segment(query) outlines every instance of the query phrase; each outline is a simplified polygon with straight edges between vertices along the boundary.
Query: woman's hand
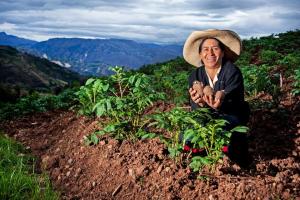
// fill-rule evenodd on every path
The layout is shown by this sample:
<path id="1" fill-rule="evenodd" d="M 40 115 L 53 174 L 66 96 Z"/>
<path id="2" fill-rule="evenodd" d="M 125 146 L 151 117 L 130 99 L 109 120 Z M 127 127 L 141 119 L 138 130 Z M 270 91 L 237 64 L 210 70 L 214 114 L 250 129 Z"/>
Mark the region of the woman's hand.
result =
<path id="1" fill-rule="evenodd" d="M 198 92 L 192 88 L 189 89 L 189 93 L 190 95 L 192 100 L 201 107 L 203 107 L 205 102 L 204 101 L 202 97 L 201 98 L 200 94 L 196 93 Z"/>

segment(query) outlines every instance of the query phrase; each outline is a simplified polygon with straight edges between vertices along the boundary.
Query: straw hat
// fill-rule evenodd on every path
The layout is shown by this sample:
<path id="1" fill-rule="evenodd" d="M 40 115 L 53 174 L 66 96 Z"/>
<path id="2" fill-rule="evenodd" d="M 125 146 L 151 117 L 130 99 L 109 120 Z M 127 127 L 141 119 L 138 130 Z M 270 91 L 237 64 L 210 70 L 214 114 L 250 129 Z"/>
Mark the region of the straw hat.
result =
<path id="1" fill-rule="evenodd" d="M 184 45 L 183 52 L 183 56 L 186 61 L 191 64 L 197 67 L 201 66 L 202 64 L 199 54 L 199 47 L 201 43 L 204 38 L 215 38 L 222 42 L 225 46 L 224 56 L 229 60 L 233 62 L 236 61 L 239 56 L 241 52 L 242 44 L 240 37 L 234 32 L 229 30 L 225 30 L 209 29 L 210 30 L 199 31 L 195 31 L 190 34 L 186 41 Z"/>

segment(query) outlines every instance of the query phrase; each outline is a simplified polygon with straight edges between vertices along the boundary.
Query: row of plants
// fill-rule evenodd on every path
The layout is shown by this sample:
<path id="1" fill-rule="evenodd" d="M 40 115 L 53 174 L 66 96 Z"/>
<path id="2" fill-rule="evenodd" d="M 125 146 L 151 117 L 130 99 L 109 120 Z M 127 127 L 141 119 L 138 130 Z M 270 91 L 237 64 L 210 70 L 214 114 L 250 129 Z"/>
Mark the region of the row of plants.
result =
<path id="1" fill-rule="evenodd" d="M 278 73 L 270 73 L 273 68 L 272 66 L 264 65 L 259 66 L 253 65 L 248 66 L 240 67 L 244 78 L 245 93 L 247 97 L 255 97 L 257 96 L 259 92 L 265 92 L 271 94 L 276 99 L 278 99 L 280 92 L 280 74 Z"/>
<path id="2" fill-rule="evenodd" d="M 76 97 L 75 92 L 79 89 L 73 88 L 69 89 L 66 89 L 58 95 L 48 94 L 42 94 L 35 92 L 33 94 L 20 98 L 16 103 L 4 102 L 0 102 L 0 120 L 5 120 L 24 115 L 37 112 L 44 112 L 49 110 L 60 109 L 68 109 L 76 104 Z"/>

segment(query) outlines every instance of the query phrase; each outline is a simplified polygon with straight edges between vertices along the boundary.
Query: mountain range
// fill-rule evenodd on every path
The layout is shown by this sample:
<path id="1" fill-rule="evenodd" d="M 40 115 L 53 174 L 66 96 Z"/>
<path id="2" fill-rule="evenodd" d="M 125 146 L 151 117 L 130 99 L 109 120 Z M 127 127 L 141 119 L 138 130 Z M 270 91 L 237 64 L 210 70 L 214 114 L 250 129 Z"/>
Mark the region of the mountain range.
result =
<path id="1" fill-rule="evenodd" d="M 109 67 L 112 66 L 123 66 L 128 69 L 136 69 L 144 65 L 167 61 L 182 55 L 182 45 L 163 45 L 148 43 L 139 43 L 131 40 L 117 39 L 92 39 L 70 38 L 55 38 L 40 42 L 29 40 L 6 34 L 3 31 L 0 35 L 0 45 L 9 45 L 31 54 L 51 60 L 59 65 L 70 69 L 84 75 L 106 75 L 110 74 Z"/>

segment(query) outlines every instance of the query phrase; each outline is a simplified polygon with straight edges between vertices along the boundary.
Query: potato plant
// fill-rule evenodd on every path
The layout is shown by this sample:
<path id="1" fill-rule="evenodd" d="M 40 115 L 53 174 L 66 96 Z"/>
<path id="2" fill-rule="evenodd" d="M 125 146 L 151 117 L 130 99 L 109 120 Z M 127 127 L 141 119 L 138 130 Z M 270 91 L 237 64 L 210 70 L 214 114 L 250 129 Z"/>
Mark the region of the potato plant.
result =
<path id="1" fill-rule="evenodd" d="M 278 97 L 279 93 L 279 85 L 280 81 L 279 74 L 274 74 L 270 75 L 270 73 L 271 67 L 266 65 L 256 66 L 257 65 L 252 65 L 250 66 L 246 66 L 241 68 L 242 73 L 244 78 L 245 92 L 247 96 L 251 98 L 255 98 L 256 97 L 258 93 L 263 91 L 268 93 L 272 95 L 275 99 Z"/>
<path id="2" fill-rule="evenodd" d="M 163 93 L 158 93 L 152 89 L 149 77 L 141 73 L 130 74 L 129 72 L 125 72 L 121 67 L 116 67 L 111 69 L 116 73 L 106 79 L 89 79 L 84 87 L 82 87 L 78 93 L 79 99 L 82 105 L 80 111 L 82 114 L 94 114 L 99 117 L 109 117 L 109 122 L 104 124 L 104 129 L 93 134 L 87 139 L 87 143 L 97 143 L 98 139 L 97 135 L 102 135 L 107 133 L 113 136 L 117 139 L 133 139 L 138 138 L 145 134 L 144 127 L 147 122 L 143 115 L 145 108 L 152 104 L 154 101 L 165 98 L 164 97 Z"/>
<path id="3" fill-rule="evenodd" d="M 81 86 L 78 92 L 76 92 L 77 98 L 79 102 L 79 112 L 80 114 L 89 115 L 95 114 L 94 112 L 96 103 L 105 97 L 105 94 L 108 90 L 109 87 L 108 80 L 104 79 L 99 79 L 91 78 L 86 81 L 85 86 Z"/>
<path id="4" fill-rule="evenodd" d="M 262 62 L 266 64 L 273 65 L 277 62 L 276 61 L 281 59 L 282 57 L 283 56 L 279 53 L 275 51 L 271 50 L 262 50 L 259 57 Z"/>
<path id="5" fill-rule="evenodd" d="M 176 67 L 170 64 L 166 64 L 155 70 L 154 69 L 153 76 L 152 75 L 153 79 L 154 86 L 157 91 L 161 91 L 165 93 L 166 93 L 168 101 L 172 101 L 177 104 L 180 104 L 187 103 L 188 96 L 187 95 L 187 90 L 188 90 L 187 86 L 188 72 L 184 71 L 177 71 L 173 69 Z"/>
<path id="6" fill-rule="evenodd" d="M 180 137 L 181 133 L 183 137 L 183 134 L 184 130 L 188 127 L 186 122 L 186 118 L 189 116 L 197 114 L 198 120 L 204 120 L 204 118 L 209 118 L 208 110 L 206 109 L 201 109 L 201 114 L 194 112 L 189 112 L 179 108 L 175 108 L 169 112 L 160 113 L 152 115 L 151 118 L 155 121 L 150 124 L 150 126 L 154 126 L 153 125 L 157 128 L 163 129 L 167 131 L 169 135 L 163 136 L 165 135 L 158 135 L 158 136 L 164 143 L 167 147 L 171 157 L 173 158 L 179 156 L 182 150 L 183 145 L 183 141 Z"/>
<path id="7" fill-rule="evenodd" d="M 35 92 L 30 95 L 21 98 L 16 101 L 18 102 L 12 103 L 0 102 L 0 120 L 10 119 L 28 114 L 36 112 L 45 112 L 49 110 L 61 109 L 66 110 L 73 106 L 77 103 L 75 99 L 76 99 L 74 94 L 77 89 L 73 88 L 71 89 L 67 89 L 62 92 L 58 95 L 46 94 L 42 94 Z"/>
<path id="8" fill-rule="evenodd" d="M 211 118 L 205 123 L 199 123 L 199 120 L 197 118 L 187 117 L 185 119 L 188 125 L 189 123 L 189 128 L 184 131 L 184 142 L 188 140 L 193 144 L 193 148 L 204 149 L 207 156 L 196 156 L 192 157 L 192 162 L 191 160 L 190 166 L 194 171 L 198 171 L 202 169 L 206 165 L 210 166 L 211 170 L 213 167 L 219 160 L 223 155 L 222 150 L 221 152 L 222 147 L 229 144 L 230 137 L 233 132 L 239 132 L 242 134 L 247 132 L 248 128 L 244 126 L 240 126 L 236 127 L 229 131 L 225 130 L 224 128 L 228 122 L 222 119 L 215 119 Z"/>
<path id="9" fill-rule="evenodd" d="M 183 149 L 183 145 L 188 141 L 193 145 L 193 148 L 201 148 L 205 150 L 205 156 L 194 156 L 189 166 L 195 171 L 201 170 L 203 166 L 208 165 L 212 167 L 223 155 L 221 150 L 224 145 L 228 145 L 231 134 L 235 131 L 243 133 L 247 132 L 247 127 L 239 126 L 229 131 L 224 130 L 227 121 L 222 119 L 215 119 L 209 109 L 203 108 L 190 112 L 179 108 L 176 108 L 169 112 L 156 114 L 152 116 L 155 121 L 149 125 L 154 126 L 168 131 L 169 135 L 157 135 L 166 145 L 171 157 L 175 158 L 180 155 Z"/>
<path id="10" fill-rule="evenodd" d="M 294 76 L 294 81 L 293 85 L 292 94 L 295 96 L 300 95 L 300 69 L 296 69 L 295 71 L 294 69 L 294 74 L 293 78 Z"/>

